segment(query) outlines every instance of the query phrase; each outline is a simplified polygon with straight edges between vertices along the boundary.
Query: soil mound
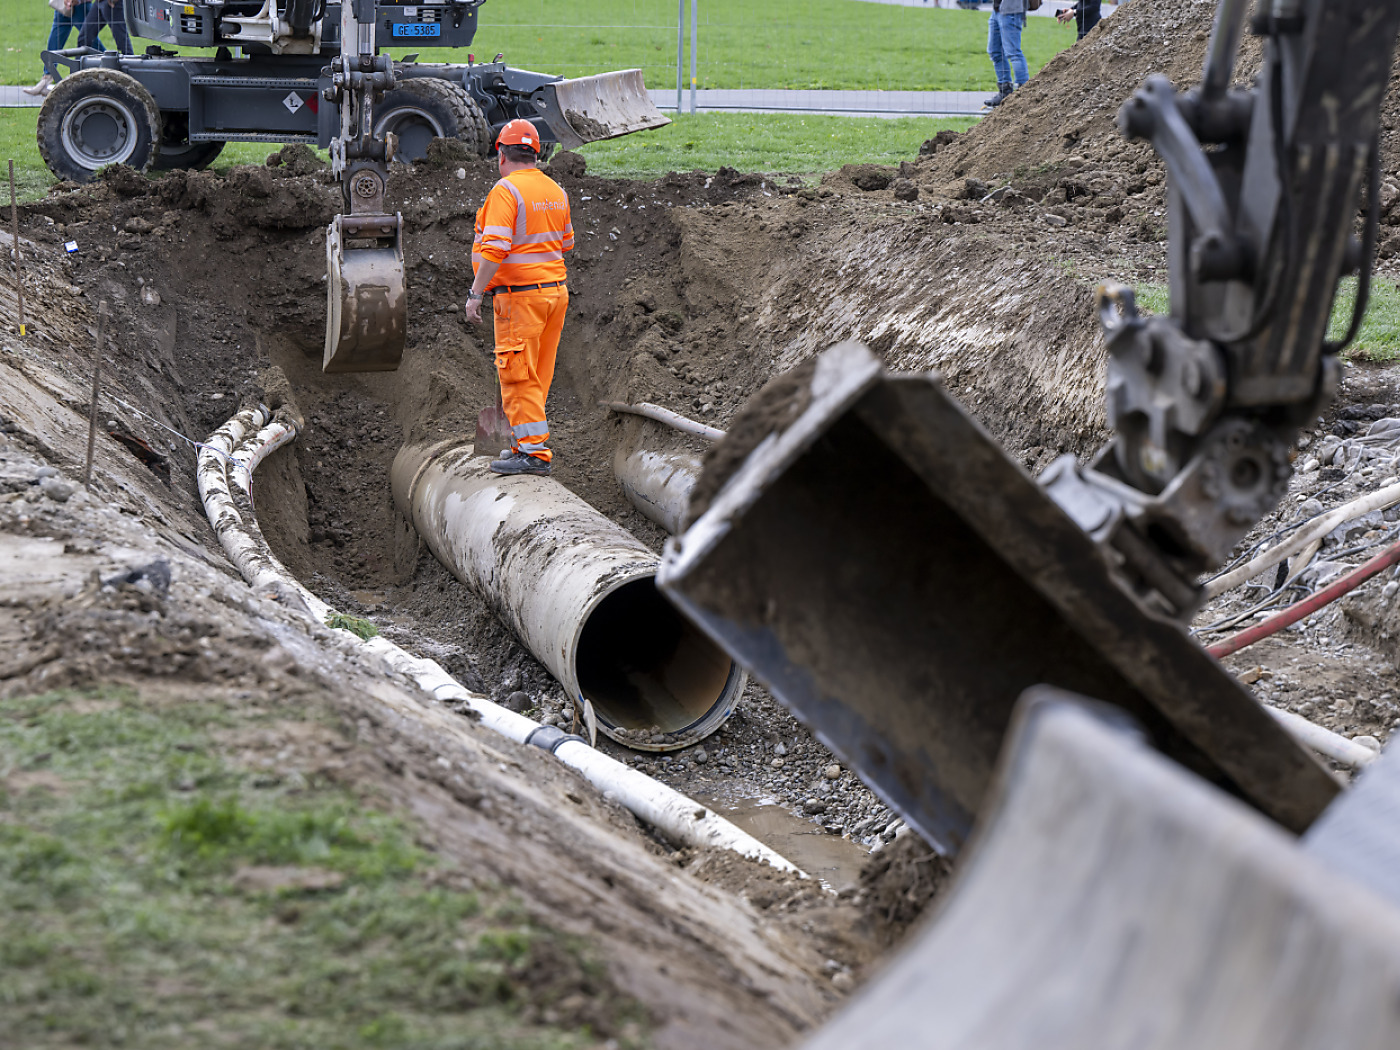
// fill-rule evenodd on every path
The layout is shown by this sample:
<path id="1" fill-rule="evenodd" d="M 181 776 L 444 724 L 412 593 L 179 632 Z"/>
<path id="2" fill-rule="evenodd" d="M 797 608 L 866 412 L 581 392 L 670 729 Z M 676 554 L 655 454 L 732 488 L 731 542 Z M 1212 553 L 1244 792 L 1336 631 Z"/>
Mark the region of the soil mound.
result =
<path id="1" fill-rule="evenodd" d="M 1016 90 L 1000 107 L 957 140 L 938 147 L 929 175 L 944 182 L 974 174 L 985 179 L 1025 173 L 1037 168 L 1062 165 L 1074 157 L 1091 168 L 1123 158 L 1132 162 L 1151 155 L 1146 145 L 1124 143 L 1114 123 L 1118 108 L 1151 73 L 1163 73 L 1181 90 L 1199 80 L 1216 6 L 1215 0 L 1134 0 L 1100 23 L 1084 40 L 1055 57 L 1026 85 Z M 1247 83 L 1257 69 L 1261 50 L 1257 40 L 1246 37 L 1236 68 L 1237 81 Z"/>

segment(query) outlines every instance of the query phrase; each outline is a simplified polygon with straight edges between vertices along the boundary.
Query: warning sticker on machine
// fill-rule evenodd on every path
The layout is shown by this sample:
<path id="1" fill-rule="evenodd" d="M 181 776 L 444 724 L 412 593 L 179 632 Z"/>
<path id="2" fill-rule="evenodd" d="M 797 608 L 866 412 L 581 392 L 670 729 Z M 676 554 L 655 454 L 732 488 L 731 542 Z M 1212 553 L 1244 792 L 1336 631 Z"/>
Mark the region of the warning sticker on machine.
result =
<path id="1" fill-rule="evenodd" d="M 295 114 L 305 103 L 303 99 L 295 92 L 291 92 L 284 98 L 283 103 L 290 113 Z"/>

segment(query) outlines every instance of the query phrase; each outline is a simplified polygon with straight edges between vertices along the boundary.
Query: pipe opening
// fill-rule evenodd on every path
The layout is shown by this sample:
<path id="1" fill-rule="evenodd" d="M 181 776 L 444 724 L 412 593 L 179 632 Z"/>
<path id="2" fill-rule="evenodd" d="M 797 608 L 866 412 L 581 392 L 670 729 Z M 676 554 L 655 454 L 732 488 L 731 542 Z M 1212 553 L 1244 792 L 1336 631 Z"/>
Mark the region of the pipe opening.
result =
<path id="1" fill-rule="evenodd" d="M 576 651 L 577 680 L 584 695 L 591 701 L 600 720 L 618 729 L 637 730 L 655 726 L 667 734 L 701 727 L 701 722 L 722 721 L 734 703 L 744 680 L 728 655 L 680 614 L 659 592 L 651 575 L 630 581 L 605 596 L 586 620 Z"/>

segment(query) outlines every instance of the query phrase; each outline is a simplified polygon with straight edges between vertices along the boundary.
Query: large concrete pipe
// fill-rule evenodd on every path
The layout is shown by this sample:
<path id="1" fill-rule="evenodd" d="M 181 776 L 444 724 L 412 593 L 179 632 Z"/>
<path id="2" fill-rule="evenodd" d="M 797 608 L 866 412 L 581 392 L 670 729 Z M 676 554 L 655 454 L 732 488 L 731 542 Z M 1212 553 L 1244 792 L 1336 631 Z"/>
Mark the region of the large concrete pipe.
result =
<path id="1" fill-rule="evenodd" d="M 489 472 L 487 459 L 473 456 L 472 444 L 453 439 L 428 446 L 404 447 L 395 459 L 391 476 L 395 503 L 443 565 L 481 596 L 571 695 L 592 701 L 602 733 L 631 747 L 662 752 L 688 746 L 717 729 L 733 711 L 746 681 L 746 673 L 659 594 L 653 581 L 660 560 L 637 539 L 552 479 L 528 476 L 502 477 Z"/>
<path id="2" fill-rule="evenodd" d="M 642 447 L 635 442 L 624 441 L 617 449 L 614 458 L 614 472 L 621 488 L 632 504 L 644 515 L 664 528 L 672 535 L 679 535 L 688 509 L 690 494 L 700 473 L 700 456 L 686 449 L 663 451 Z"/>

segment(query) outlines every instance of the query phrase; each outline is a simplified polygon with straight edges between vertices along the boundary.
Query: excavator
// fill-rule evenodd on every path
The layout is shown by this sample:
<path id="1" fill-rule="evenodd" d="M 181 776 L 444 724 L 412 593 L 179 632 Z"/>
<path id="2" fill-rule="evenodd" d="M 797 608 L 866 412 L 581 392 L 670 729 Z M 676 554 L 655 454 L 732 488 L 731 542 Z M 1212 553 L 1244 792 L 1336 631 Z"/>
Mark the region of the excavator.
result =
<path id="1" fill-rule="evenodd" d="M 906 822 L 948 857 L 963 849 L 993 791 L 996 764 L 1023 692 L 1049 686 L 1109 705 L 1139 725 L 1156 750 L 1290 830 L 1304 831 L 1338 794 L 1338 783 L 1186 630 L 1202 599 L 1199 582 L 1287 492 L 1297 431 L 1326 408 L 1338 388 L 1339 352 L 1355 335 L 1367 304 L 1378 219 L 1380 109 L 1390 81 L 1400 4 L 1370 0 L 1256 0 L 1220 0 L 1200 83 L 1185 92 L 1154 74 L 1123 104 L 1117 119 L 1123 136 L 1150 142 L 1168 171 L 1170 314 L 1144 317 L 1127 286 L 1101 285 L 1096 297 L 1108 354 L 1106 391 L 1111 440 L 1087 464 L 1065 455 L 1032 480 L 929 374 L 892 374 L 856 343 L 833 347 L 744 415 L 776 423 L 743 429 L 765 439 L 721 458 L 736 466 L 667 553 L 657 582 L 664 592 L 806 723 Z M 1264 39 L 1264 62 L 1252 86 L 1235 86 L 1235 64 L 1245 29 Z M 1351 273 L 1359 282 L 1344 338 L 1326 339 L 1340 279 Z"/>
<path id="2" fill-rule="evenodd" d="M 327 147 L 344 206 L 327 230 L 328 305 L 323 370 L 330 373 L 397 369 L 407 335 L 402 218 L 385 210 L 384 195 L 391 162 L 421 160 L 432 138 L 454 138 L 483 157 L 492 152 L 496 130 L 513 118 L 535 123 L 545 152 L 660 127 L 670 122 L 650 103 L 640 69 L 631 69 L 572 79 L 508 67 L 499 53 L 491 63 L 420 63 L 416 54 L 396 60 L 381 50 L 391 44 L 467 48 L 475 37 L 481 0 L 436 0 L 417 5 L 363 0 L 127 0 L 124 14 L 131 36 L 157 42 L 132 57 L 83 47 L 44 53 L 45 66 L 60 73 L 39 114 L 37 132 L 40 154 L 56 177 L 85 183 L 107 164 L 127 164 L 139 170 L 206 167 L 229 141 L 308 144 Z M 215 49 L 213 54 L 181 54 L 163 45 Z"/>

